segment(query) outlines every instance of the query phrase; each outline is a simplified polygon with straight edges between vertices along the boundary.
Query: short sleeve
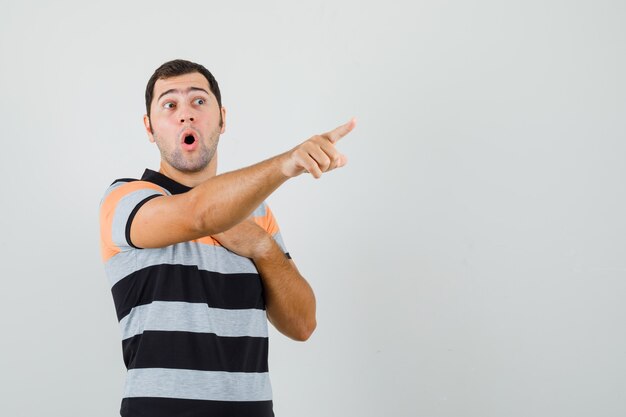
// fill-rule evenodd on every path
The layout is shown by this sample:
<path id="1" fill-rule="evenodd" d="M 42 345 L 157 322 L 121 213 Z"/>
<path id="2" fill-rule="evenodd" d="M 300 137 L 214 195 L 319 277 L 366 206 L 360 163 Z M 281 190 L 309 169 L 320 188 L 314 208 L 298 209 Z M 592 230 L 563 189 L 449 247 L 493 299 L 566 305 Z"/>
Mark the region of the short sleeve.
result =
<path id="1" fill-rule="evenodd" d="M 167 191 L 152 183 L 144 181 L 134 181 L 130 182 L 116 182 L 107 189 L 100 205 L 101 254 L 104 262 L 118 253 L 135 247 L 130 240 L 130 226 L 135 215 L 141 206 L 151 199 L 163 195 L 167 195 Z"/>
<path id="2" fill-rule="evenodd" d="M 267 233 L 271 235 L 276 242 L 285 254 L 287 258 L 292 259 L 285 245 L 277 222 L 272 212 L 267 204 L 264 201 L 253 213 L 252 215 L 254 219 L 259 225 L 265 229 Z"/>

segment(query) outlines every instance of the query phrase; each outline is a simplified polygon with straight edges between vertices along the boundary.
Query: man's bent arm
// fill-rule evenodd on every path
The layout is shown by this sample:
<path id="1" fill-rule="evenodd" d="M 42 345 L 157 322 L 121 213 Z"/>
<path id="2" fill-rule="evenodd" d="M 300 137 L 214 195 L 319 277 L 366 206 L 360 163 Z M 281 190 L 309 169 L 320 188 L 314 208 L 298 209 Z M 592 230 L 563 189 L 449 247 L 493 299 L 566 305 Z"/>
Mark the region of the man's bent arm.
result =
<path id="1" fill-rule="evenodd" d="M 316 328 L 316 303 L 313 291 L 308 283 L 299 272 L 294 262 L 286 257 L 282 250 L 273 240 L 271 248 L 264 254 L 253 259 L 263 281 L 267 315 L 271 323 L 283 334 L 297 341 L 306 341 Z"/>
<path id="2" fill-rule="evenodd" d="M 345 157 L 338 152 L 334 145 L 342 137 L 351 131 L 355 124 L 355 119 L 325 134 L 314 136 L 290 151 L 249 167 L 216 176 L 204 182 L 186 193 L 154 198 L 143 204 L 136 214 L 131 224 L 130 237 L 134 246 L 146 248 L 162 247 L 222 232 L 229 229 L 246 218 L 274 191 L 289 178 L 308 172 L 316 178 L 321 177 L 322 173 L 346 165 Z"/>
<path id="3" fill-rule="evenodd" d="M 314 293 L 308 283 L 300 274 L 294 262 L 288 258 L 272 236 L 252 219 L 246 219 L 228 231 L 212 236 L 223 246 L 232 251 L 253 261 L 262 279 L 267 315 L 271 323 L 282 333 L 295 340 L 302 341 L 307 340 L 316 327 L 315 311 L 316 309 Z"/>

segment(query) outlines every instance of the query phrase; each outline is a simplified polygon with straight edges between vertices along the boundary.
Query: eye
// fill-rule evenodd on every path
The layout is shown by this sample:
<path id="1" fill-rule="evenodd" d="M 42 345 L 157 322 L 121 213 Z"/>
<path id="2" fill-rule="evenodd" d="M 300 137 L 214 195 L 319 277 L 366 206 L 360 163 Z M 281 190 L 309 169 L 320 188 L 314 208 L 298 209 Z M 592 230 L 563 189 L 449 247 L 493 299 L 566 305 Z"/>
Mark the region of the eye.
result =
<path id="1" fill-rule="evenodd" d="M 175 106 L 176 105 L 172 102 L 167 102 L 163 104 L 163 108 L 168 109 L 173 109 Z"/>
<path id="2" fill-rule="evenodd" d="M 201 98 L 196 98 L 194 101 L 195 104 L 200 105 L 204 104 L 206 103 L 205 99 Z"/>

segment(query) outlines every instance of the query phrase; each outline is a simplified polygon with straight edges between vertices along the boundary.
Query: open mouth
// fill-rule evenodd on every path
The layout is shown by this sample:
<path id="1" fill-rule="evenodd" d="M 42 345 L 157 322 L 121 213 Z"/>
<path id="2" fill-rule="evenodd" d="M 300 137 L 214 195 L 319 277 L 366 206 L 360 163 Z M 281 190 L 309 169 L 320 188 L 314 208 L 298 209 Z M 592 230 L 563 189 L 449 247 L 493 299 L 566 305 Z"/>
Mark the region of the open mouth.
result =
<path id="1" fill-rule="evenodd" d="M 195 141 L 195 137 L 193 135 L 189 134 L 184 137 L 184 143 L 188 145 L 190 145 L 194 143 Z"/>

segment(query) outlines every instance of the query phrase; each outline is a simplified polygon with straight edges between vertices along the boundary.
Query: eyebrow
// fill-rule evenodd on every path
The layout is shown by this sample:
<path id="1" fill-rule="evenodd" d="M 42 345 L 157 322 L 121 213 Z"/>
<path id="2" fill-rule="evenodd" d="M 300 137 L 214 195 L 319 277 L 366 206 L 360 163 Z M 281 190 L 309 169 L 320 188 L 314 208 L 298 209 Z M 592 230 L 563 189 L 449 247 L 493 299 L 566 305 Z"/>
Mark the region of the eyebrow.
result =
<path id="1" fill-rule="evenodd" d="M 183 92 L 180 89 L 170 89 L 160 94 L 160 95 L 157 100 L 158 101 L 159 100 L 165 95 L 172 93 L 177 93 L 179 94 Z M 184 92 L 188 94 L 189 92 L 194 91 L 201 91 L 209 95 L 209 94 L 205 89 L 197 87 L 188 87 Z"/>

